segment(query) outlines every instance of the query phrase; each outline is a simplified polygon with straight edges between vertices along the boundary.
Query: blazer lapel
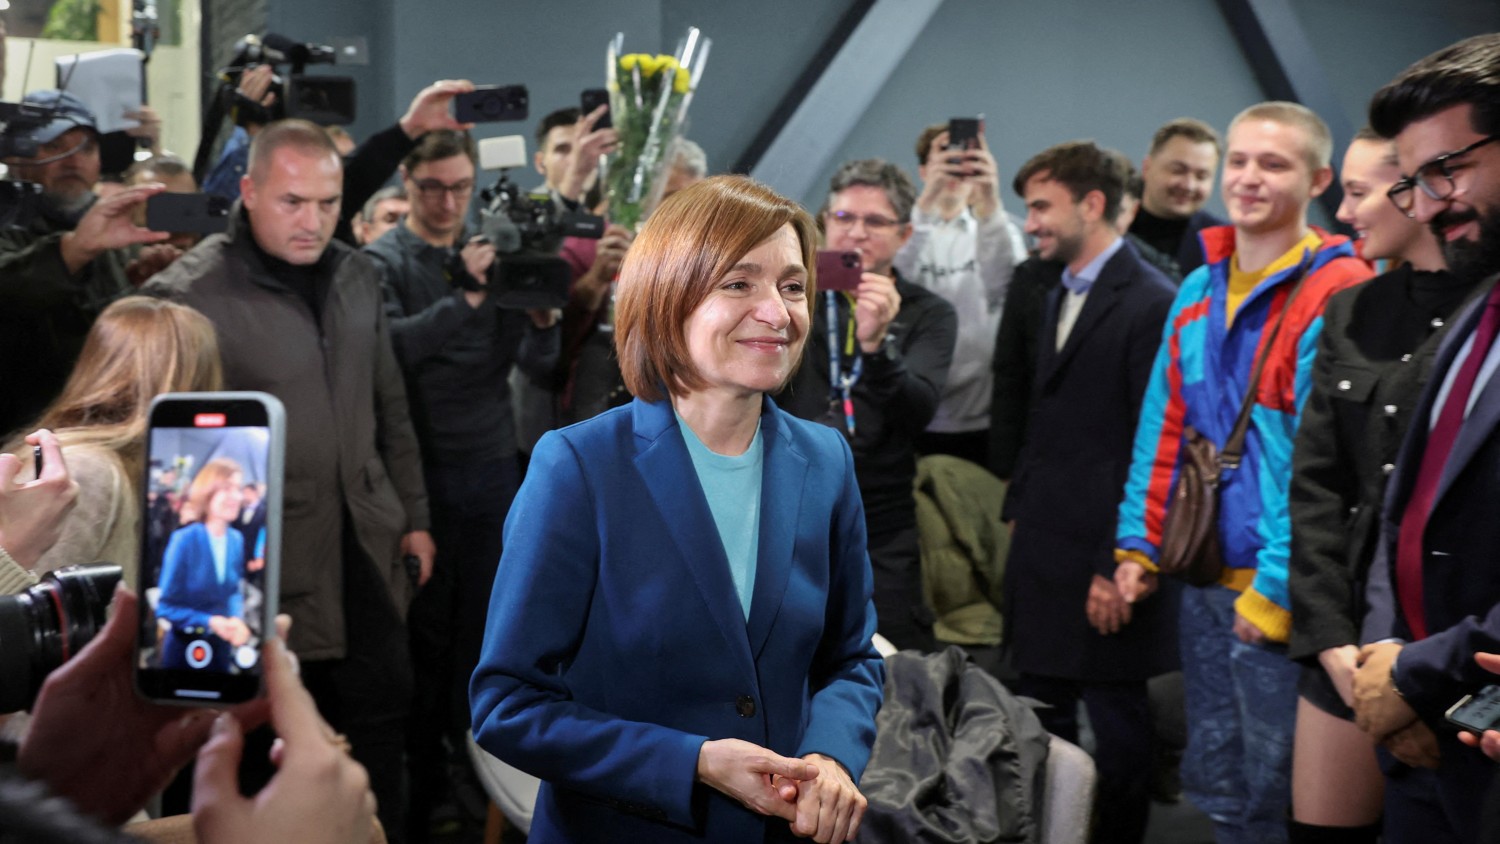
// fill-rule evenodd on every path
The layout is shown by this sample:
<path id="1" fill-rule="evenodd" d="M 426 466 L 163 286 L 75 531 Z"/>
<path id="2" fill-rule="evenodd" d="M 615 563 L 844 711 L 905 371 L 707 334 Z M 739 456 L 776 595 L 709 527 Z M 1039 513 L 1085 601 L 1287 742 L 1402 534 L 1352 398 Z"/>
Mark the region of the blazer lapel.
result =
<path id="1" fill-rule="evenodd" d="M 676 420 L 670 401 L 649 403 L 637 399 L 633 405 L 633 419 L 638 451 L 634 462 L 678 552 L 716 621 L 728 647 L 744 670 L 753 674 L 754 666 L 749 648 L 743 611 L 739 602 L 722 542 Z"/>
<path id="2" fill-rule="evenodd" d="M 1041 334 L 1038 343 L 1037 356 L 1036 385 L 1043 383 L 1052 373 L 1058 354 L 1056 343 L 1058 322 L 1062 297 L 1068 294 L 1067 289 L 1060 284 L 1055 284 L 1047 295 Z"/>
<path id="3" fill-rule="evenodd" d="M 793 449 L 789 435 L 782 429 L 774 403 L 766 397 L 761 418 L 764 468 L 761 500 L 757 567 L 747 630 L 751 653 L 758 658 L 782 605 L 791 569 L 802 509 L 801 505 L 808 468 L 807 458 Z"/>
<path id="4" fill-rule="evenodd" d="M 1126 284 L 1132 275 L 1127 264 L 1130 256 L 1124 254 L 1130 248 L 1128 244 L 1122 244 L 1119 250 L 1104 265 L 1090 291 L 1062 349 L 1057 352 L 1052 363 L 1053 369 L 1047 372 L 1048 378 L 1061 370 L 1087 339 L 1093 329 L 1117 303 L 1120 288 Z M 1061 296 L 1069 293 L 1065 288 L 1060 286 L 1053 292 L 1058 294 L 1058 306 L 1050 316 L 1048 349 L 1055 348 L 1058 316 L 1060 312 Z"/>
<path id="5" fill-rule="evenodd" d="M 1434 510 L 1457 476 L 1500 422 L 1500 384 L 1495 373 L 1486 383 L 1462 425 L 1443 469 L 1433 501 Z M 1486 305 L 1487 296 L 1476 299 L 1472 312 L 1465 312 L 1457 328 L 1449 337 L 1458 339 L 1439 355 L 1444 361 L 1443 369 L 1434 369 L 1431 380 L 1434 391 L 1440 388 L 1462 344 L 1474 331 Z M 1430 402 L 1424 413 L 1414 418 L 1412 424 L 1426 426 L 1431 414 Z"/>

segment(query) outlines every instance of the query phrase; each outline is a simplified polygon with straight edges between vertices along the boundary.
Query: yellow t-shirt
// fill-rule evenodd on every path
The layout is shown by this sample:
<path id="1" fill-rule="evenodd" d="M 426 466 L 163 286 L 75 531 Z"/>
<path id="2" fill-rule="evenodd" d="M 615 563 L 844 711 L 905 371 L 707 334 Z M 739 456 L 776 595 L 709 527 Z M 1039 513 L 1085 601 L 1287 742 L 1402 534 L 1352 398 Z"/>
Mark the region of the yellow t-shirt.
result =
<path id="1" fill-rule="evenodd" d="M 1239 267 L 1237 254 L 1231 260 L 1228 288 L 1226 298 L 1226 325 L 1231 324 L 1241 303 L 1264 279 L 1298 264 L 1309 249 L 1315 251 L 1321 244 L 1321 239 L 1316 232 L 1310 229 L 1302 239 L 1284 254 L 1257 272 L 1249 273 L 1242 271 Z"/>

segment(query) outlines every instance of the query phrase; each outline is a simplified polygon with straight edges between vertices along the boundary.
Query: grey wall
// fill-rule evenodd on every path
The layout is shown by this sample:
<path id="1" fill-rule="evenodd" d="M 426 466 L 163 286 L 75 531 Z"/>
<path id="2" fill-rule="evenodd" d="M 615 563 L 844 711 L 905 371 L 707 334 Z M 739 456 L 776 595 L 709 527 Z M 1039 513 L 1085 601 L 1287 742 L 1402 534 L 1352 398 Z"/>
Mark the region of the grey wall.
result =
<path id="1" fill-rule="evenodd" d="M 1065 139 L 1090 137 L 1140 159 L 1156 125 L 1189 114 L 1222 128 L 1237 111 L 1263 97 L 1216 3 L 1205 0 L 1047 0 L 946 0 L 873 106 L 839 146 L 838 160 L 871 156 L 887 157 L 915 170 L 911 145 L 924 124 L 982 112 L 1003 178 L 1041 148 Z M 685 26 L 695 24 L 714 40 L 705 79 L 691 110 L 689 135 L 703 144 L 715 169 L 731 167 L 853 0 L 766 0 L 706 3 L 701 0 L 557 0 L 547 4 L 500 0 L 267 0 L 269 29 L 312 41 L 360 34 L 370 42 L 371 65 L 334 71 L 354 76 L 361 89 L 356 137 L 393 123 L 419 89 L 437 78 L 466 77 L 480 83 L 527 83 L 532 93 L 532 121 L 481 126 L 479 137 L 531 132 L 537 118 L 553 108 L 575 104 L 580 89 L 602 85 L 605 44 L 616 31 L 625 31 L 627 52 L 670 52 Z M 1293 0 L 1352 123 L 1359 126 L 1369 94 L 1409 62 L 1460 37 L 1500 29 L 1500 2 L 1482 0 Z M 823 198 L 816 193 L 801 198 L 815 207 Z M 1006 202 L 1018 207 L 1006 184 Z"/>

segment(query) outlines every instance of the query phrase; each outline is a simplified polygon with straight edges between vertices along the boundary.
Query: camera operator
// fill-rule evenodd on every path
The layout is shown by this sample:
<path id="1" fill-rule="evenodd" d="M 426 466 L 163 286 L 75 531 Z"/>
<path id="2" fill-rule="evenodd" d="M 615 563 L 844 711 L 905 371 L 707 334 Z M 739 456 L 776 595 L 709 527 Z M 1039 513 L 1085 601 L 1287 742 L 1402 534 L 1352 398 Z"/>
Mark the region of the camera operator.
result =
<path id="1" fill-rule="evenodd" d="M 438 552 L 433 576 L 413 600 L 409 618 L 418 693 L 412 724 L 414 744 L 421 746 L 412 762 L 412 829 L 420 836 L 428 812 L 440 797 L 446 766 L 441 744 L 445 736 L 459 764 L 466 759 L 464 735 L 469 724 L 467 682 L 479 658 L 491 586 L 502 549 L 502 530 L 520 478 L 508 375 L 516 365 L 535 378 L 547 378 L 556 364 L 560 335 L 553 312 L 498 308 L 487 287 L 497 260 L 495 245 L 464 233 L 464 218 L 475 183 L 477 155 L 473 139 L 461 132 L 439 131 L 424 136 L 400 166 L 402 181 L 412 205 L 405 221 L 366 249 L 380 271 L 395 353 L 406 377 L 413 422 L 420 442 Z"/>
<path id="2" fill-rule="evenodd" d="M 160 184 L 145 184 L 99 200 L 92 191 L 101 171 L 96 118 L 75 96 L 54 89 L 28 94 L 23 103 L 52 112 L 50 122 L 27 133 L 39 146 L 35 157 L 7 160 L 10 178 L 40 184 L 42 191 L 39 213 L 26 227 L 0 230 L 0 278 L 6 279 L 0 294 L 0 360 L 5 360 L 0 388 L 6 399 L 0 406 L 0 432 L 8 432 L 33 418 L 56 396 L 72 368 L 93 320 L 110 301 L 131 289 L 126 274 L 130 245 L 163 242 L 170 235 L 151 232 L 135 225 L 132 214 L 150 196 L 163 190 Z"/>
<path id="3" fill-rule="evenodd" d="M 343 189 L 341 211 L 335 237 L 349 245 L 358 245 L 352 221 L 366 203 L 388 180 L 422 135 L 435 130 L 469 130 L 473 124 L 460 124 L 450 114 L 450 103 L 455 95 L 474 90 L 473 83 L 466 80 L 441 80 L 419 91 L 398 123 L 369 138 L 344 159 Z M 203 190 L 233 199 L 240 198 L 240 182 L 246 173 L 252 140 L 272 118 L 278 97 L 272 89 L 274 67 L 267 63 L 244 69 L 235 92 L 237 105 L 234 116 L 238 126 L 224 146 L 219 160 L 203 179 Z"/>

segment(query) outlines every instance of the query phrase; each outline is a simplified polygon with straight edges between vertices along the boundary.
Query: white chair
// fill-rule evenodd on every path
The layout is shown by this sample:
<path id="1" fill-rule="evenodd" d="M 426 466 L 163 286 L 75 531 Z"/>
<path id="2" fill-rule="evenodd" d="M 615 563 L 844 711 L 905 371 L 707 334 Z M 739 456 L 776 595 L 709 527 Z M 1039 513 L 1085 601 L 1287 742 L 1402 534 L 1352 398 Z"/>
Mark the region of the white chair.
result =
<path id="1" fill-rule="evenodd" d="M 1052 734 L 1050 738 L 1039 822 L 1041 844 L 1085 844 L 1089 838 L 1097 778 L 1096 768 L 1092 759 L 1083 749 Z"/>
<path id="2" fill-rule="evenodd" d="M 487 825 L 485 840 L 488 844 L 498 843 L 501 826 L 496 815 L 497 810 L 510 825 L 529 835 L 540 780 L 509 765 L 478 746 L 470 731 L 467 735 L 468 752 L 476 774 L 492 804 L 491 817 Z"/>

